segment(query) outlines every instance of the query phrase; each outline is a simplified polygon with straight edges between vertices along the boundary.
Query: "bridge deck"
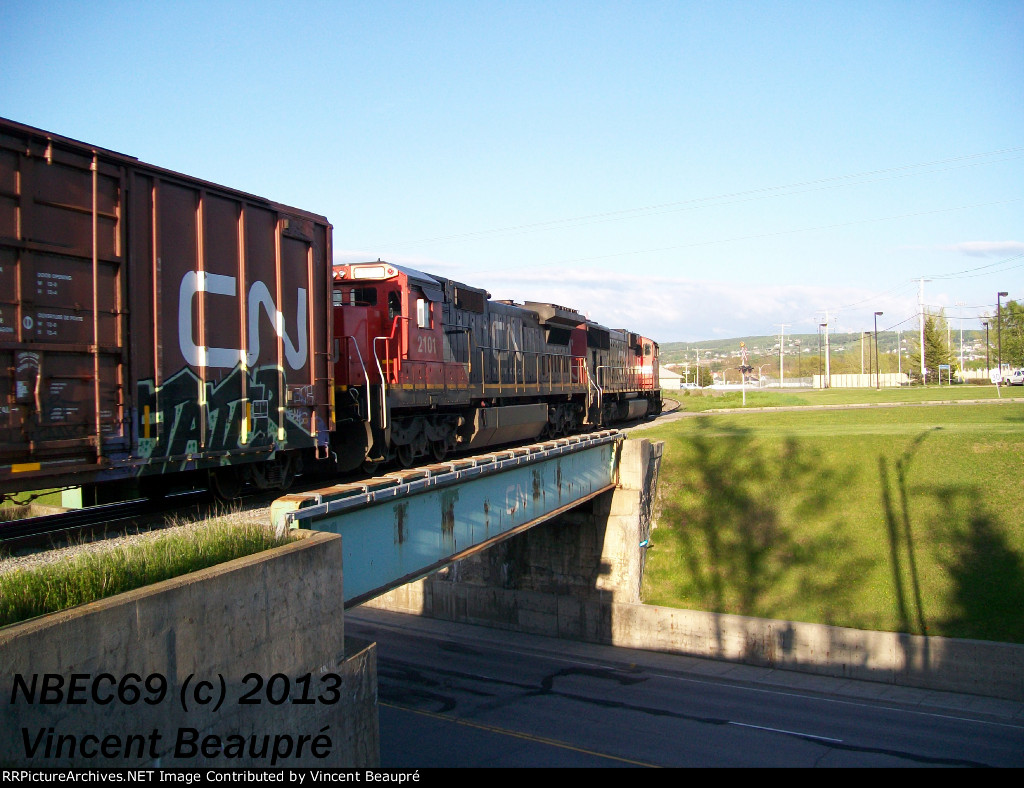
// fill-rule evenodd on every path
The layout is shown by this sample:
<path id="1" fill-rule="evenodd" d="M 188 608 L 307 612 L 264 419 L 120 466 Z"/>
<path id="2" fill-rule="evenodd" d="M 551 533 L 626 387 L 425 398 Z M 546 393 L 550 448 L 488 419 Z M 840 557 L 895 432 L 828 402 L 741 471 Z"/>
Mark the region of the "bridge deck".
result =
<path id="1" fill-rule="evenodd" d="M 385 475 L 359 483 L 343 484 L 278 499 L 272 506 L 272 517 L 277 529 L 300 528 L 338 533 L 343 536 L 345 606 L 350 607 L 547 520 L 615 487 L 617 479 L 618 447 L 625 436 L 615 429 L 550 441 Z"/>

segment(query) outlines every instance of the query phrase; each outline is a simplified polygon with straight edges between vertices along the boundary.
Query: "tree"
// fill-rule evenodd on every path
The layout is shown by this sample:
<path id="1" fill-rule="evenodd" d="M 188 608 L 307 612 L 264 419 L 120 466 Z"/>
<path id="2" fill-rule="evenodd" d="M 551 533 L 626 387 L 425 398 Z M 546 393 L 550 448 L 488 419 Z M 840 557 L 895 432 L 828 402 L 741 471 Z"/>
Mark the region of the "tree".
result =
<path id="1" fill-rule="evenodd" d="M 950 365 L 951 375 L 956 376 L 958 368 L 951 349 L 947 342 L 947 328 L 944 314 L 940 312 L 937 316 L 926 312 L 924 327 L 925 364 L 926 382 L 939 382 L 939 367 L 943 365 Z M 920 377 L 921 359 L 920 348 L 910 353 L 911 365 L 911 376 Z"/>
<path id="2" fill-rule="evenodd" d="M 1002 348 L 1002 361 L 1015 368 L 1024 366 L 1024 304 L 1016 301 L 1010 301 L 1001 306 L 1000 315 L 1001 342 Z"/>

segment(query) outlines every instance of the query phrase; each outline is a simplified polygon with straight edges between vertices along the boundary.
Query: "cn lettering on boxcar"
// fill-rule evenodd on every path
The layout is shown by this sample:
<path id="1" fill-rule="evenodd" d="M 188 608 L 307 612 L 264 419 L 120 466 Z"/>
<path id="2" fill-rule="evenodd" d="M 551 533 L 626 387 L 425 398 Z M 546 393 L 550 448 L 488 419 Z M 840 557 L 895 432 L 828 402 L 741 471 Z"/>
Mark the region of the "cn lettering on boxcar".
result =
<path id="1" fill-rule="evenodd" d="M 292 333 L 287 332 L 284 314 L 278 310 L 266 284 L 259 280 L 251 285 L 248 296 L 248 350 L 197 346 L 193 335 L 194 313 L 194 296 L 199 292 L 233 297 L 237 296 L 236 277 L 206 273 L 201 271 L 189 271 L 183 276 L 180 287 L 178 332 L 179 346 L 186 362 L 192 366 L 232 368 L 240 362 L 251 368 L 260 356 L 259 324 L 263 314 L 269 319 L 277 336 L 284 341 L 285 360 L 293 370 L 300 370 L 305 366 L 308 354 L 306 325 L 307 315 L 307 298 L 305 288 L 297 288 L 297 306 Z"/>

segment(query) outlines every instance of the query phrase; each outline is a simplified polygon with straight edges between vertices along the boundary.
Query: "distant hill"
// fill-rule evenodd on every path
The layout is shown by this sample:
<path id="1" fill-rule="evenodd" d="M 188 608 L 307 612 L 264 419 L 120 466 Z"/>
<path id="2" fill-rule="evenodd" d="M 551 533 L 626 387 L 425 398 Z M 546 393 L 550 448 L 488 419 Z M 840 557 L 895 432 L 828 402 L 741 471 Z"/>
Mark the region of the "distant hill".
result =
<path id="1" fill-rule="evenodd" d="M 702 359 L 719 356 L 738 356 L 741 342 L 745 343 L 751 359 L 773 354 L 777 357 L 779 337 L 775 336 L 753 336 L 708 340 L 697 342 L 669 342 L 660 344 L 661 364 L 694 362 L 698 350 Z M 816 355 L 820 341 L 824 343 L 824 336 L 816 333 L 804 334 L 785 334 L 786 354 L 805 349 Z M 860 353 L 861 333 L 829 333 L 829 346 L 835 354 L 846 350 Z M 879 353 L 895 351 L 899 337 L 896 332 L 880 332 L 878 336 Z M 983 352 L 985 332 L 981 330 L 963 331 L 965 350 L 976 343 L 981 346 Z M 905 341 L 904 352 L 910 347 L 916 348 L 916 331 L 903 331 L 902 336 Z M 951 332 L 951 340 L 955 349 L 959 347 L 959 330 Z M 869 333 L 864 336 L 865 343 L 873 336 Z"/>

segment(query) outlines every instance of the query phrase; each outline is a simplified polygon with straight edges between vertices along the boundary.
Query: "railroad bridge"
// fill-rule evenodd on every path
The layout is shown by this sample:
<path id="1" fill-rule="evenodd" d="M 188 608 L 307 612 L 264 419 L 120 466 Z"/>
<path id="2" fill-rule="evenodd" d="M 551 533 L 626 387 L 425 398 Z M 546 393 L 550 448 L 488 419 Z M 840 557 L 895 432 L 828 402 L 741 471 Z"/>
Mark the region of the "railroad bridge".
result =
<path id="1" fill-rule="evenodd" d="M 280 498 L 271 509 L 278 530 L 298 528 L 342 534 L 344 607 L 359 605 L 417 579 L 453 565 L 458 568 L 441 573 L 434 581 L 471 580 L 478 586 L 563 593 L 570 585 L 583 593 L 614 589 L 638 599 L 661 445 L 643 441 L 626 441 L 624 433 L 610 429 L 393 473 L 358 483 L 343 484 Z M 423 613 L 422 590 L 392 594 L 390 604 L 407 608 L 409 594 L 418 594 L 417 611 Z M 505 540 L 553 520 L 558 526 L 535 531 L 511 549 Z M 461 561 L 498 545 L 504 545 L 496 556 Z"/>
<path id="2" fill-rule="evenodd" d="M 612 603 L 637 603 L 661 445 L 609 431 L 511 449 L 279 499 L 272 509 L 278 528 L 303 528 L 305 537 L 279 548 L 55 614 L 3 628 L 0 634 L 0 685 L 10 688 L 15 675 L 54 677 L 156 677 L 175 703 L 84 703 L 62 711 L 44 702 L 15 704 L 9 692 L 0 696 L 0 718 L 12 720 L 11 730 L 48 731 L 82 742 L 99 731 L 117 740 L 141 742 L 138 731 L 152 731 L 144 752 L 118 752 L 103 760 L 102 766 L 268 766 L 263 755 L 238 756 L 178 749 L 175 736 L 183 731 L 221 742 L 240 733 L 329 736 L 331 766 L 377 766 L 379 762 L 376 644 L 346 635 L 345 614 L 357 604 L 530 632 L 611 643 Z M 91 756 L 65 751 L 57 757 L 25 751 L 20 736 L 0 740 L 0 761 L 35 766 L 97 766 Z M 184 703 L 188 688 L 217 686 L 221 693 L 218 703 Z M 329 762 L 308 751 L 282 760 L 277 766 L 322 767 Z M 269 703 L 243 700 L 265 688 Z M 303 694 L 315 683 L 318 703 Z"/>

